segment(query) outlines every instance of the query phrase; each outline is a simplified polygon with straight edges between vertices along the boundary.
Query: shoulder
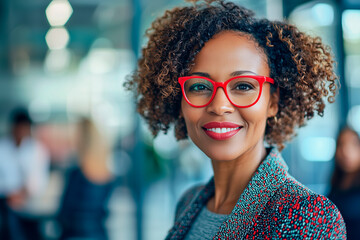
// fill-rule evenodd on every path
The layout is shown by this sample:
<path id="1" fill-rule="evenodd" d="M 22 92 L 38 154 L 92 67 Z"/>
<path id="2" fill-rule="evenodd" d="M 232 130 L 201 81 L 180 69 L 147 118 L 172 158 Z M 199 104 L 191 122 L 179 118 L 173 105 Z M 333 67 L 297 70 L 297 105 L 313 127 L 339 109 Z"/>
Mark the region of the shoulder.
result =
<path id="1" fill-rule="evenodd" d="M 276 235 L 283 237 L 300 236 L 305 238 L 310 237 L 317 239 L 328 239 L 346 238 L 346 233 L 345 224 L 339 211 L 335 205 L 326 197 L 312 191 L 298 182 L 290 176 L 274 195 L 274 197 L 271 202 L 271 217 L 274 222 L 276 231 Z"/>
<path id="2" fill-rule="evenodd" d="M 206 185 L 195 185 L 184 192 L 180 198 L 176 206 L 175 219 L 176 220 L 179 218 L 182 213 L 186 208 L 198 194 L 205 186 Z"/>

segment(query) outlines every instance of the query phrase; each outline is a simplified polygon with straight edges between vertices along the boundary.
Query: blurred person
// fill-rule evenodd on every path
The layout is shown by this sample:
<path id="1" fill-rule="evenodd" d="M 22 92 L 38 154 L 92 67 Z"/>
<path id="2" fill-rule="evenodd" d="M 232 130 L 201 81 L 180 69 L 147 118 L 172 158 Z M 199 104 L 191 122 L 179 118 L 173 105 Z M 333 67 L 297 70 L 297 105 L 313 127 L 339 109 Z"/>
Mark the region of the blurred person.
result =
<path id="1" fill-rule="evenodd" d="M 17 108 L 12 111 L 10 118 L 11 130 L 11 135 L 0 140 L 0 202 L 1 214 L 0 239 L 13 239 L 17 240 L 28 239 L 41 239 L 41 234 L 38 216 L 36 211 L 32 207 L 33 200 L 45 190 L 48 182 L 49 172 L 49 154 L 42 144 L 32 136 L 32 121 L 26 108 Z"/>
<path id="2" fill-rule="evenodd" d="M 344 127 L 340 132 L 338 136 L 335 157 L 335 168 L 332 177 L 331 186 L 331 190 L 328 197 L 337 205 L 345 221 L 347 230 L 347 236 L 349 240 L 356 240 L 360 239 L 360 138 L 356 131 L 355 131 L 349 127 Z"/>
<path id="3" fill-rule="evenodd" d="M 66 176 L 67 182 L 62 199 L 58 217 L 62 230 L 60 239 L 89 239 L 104 240 L 108 239 L 105 223 L 108 215 L 107 205 L 114 186 L 114 177 L 109 169 L 108 162 L 111 155 L 110 149 L 104 137 L 95 126 L 93 122 L 88 119 L 82 119 L 78 125 L 78 132 L 76 166 L 70 168 Z"/>
<path id="4" fill-rule="evenodd" d="M 175 222 L 166 239 L 333 239 L 346 239 L 346 230 L 342 216 L 334 204 L 327 198 L 310 190 L 291 176 L 280 152 L 298 129 L 316 114 L 323 115 L 326 101 L 333 102 L 337 86 L 330 49 L 321 42 L 320 38 L 309 36 L 292 25 L 282 22 L 255 18 L 253 12 L 230 1 L 208 0 L 201 3 L 194 0 L 190 6 L 183 6 L 168 10 L 152 24 L 146 33 L 149 41 L 142 51 L 137 70 L 129 79 L 126 86 L 136 91 L 137 109 L 144 118 L 155 136 L 161 131 L 167 132 L 171 124 L 175 124 L 175 135 L 179 140 L 188 138 L 211 159 L 214 175 L 207 184 L 191 188 L 181 198 L 176 208 Z"/>

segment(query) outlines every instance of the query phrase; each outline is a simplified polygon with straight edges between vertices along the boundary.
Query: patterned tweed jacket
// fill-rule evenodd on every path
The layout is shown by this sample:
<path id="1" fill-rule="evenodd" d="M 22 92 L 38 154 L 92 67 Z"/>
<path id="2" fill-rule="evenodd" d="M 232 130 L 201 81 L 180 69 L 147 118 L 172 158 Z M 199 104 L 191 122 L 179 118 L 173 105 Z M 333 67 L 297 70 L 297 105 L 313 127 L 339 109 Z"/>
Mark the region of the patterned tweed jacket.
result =
<path id="1" fill-rule="evenodd" d="M 287 172 L 288 168 L 277 149 L 273 148 L 269 154 L 259 167 L 246 188 L 240 197 L 236 205 L 229 216 L 222 224 L 213 239 L 346 239 L 346 231 L 344 222 L 340 213 L 334 204 L 324 196 L 315 193 L 298 182 Z M 178 203 L 177 208 L 174 226 L 170 230 L 166 239 L 183 239 L 191 227 L 195 219 L 207 202 L 214 194 L 214 181 L 212 178 L 206 185 L 192 188 L 185 193 Z"/>

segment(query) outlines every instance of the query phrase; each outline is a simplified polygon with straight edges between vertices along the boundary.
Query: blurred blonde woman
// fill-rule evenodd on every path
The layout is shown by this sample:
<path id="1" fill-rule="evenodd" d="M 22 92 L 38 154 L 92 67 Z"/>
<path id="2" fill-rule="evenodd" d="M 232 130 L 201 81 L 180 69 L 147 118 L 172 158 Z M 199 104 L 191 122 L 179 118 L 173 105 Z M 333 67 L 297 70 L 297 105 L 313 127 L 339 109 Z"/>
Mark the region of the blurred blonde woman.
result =
<path id="1" fill-rule="evenodd" d="M 107 216 L 107 203 L 113 188 L 113 177 L 107 165 L 107 162 L 111 154 L 109 146 L 105 139 L 90 119 L 84 119 L 79 123 L 78 130 L 78 158 L 79 162 L 78 166 L 69 171 L 68 182 L 64 192 L 62 203 L 59 214 L 59 218 L 62 228 L 62 232 L 61 239 L 70 239 L 74 238 L 95 239 L 103 240 L 108 239 L 104 224 Z"/>

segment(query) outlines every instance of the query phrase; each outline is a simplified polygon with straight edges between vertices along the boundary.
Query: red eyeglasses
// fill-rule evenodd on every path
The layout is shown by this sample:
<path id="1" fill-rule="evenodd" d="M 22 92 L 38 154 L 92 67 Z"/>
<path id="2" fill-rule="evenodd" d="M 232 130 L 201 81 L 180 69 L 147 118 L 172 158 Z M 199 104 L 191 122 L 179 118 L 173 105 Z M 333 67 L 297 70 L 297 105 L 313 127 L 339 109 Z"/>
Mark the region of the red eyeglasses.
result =
<path id="1" fill-rule="evenodd" d="M 229 101 L 237 107 L 242 108 L 250 107 L 257 103 L 261 95 L 262 89 L 264 82 L 274 84 L 274 80 L 272 78 L 263 76 L 244 75 L 234 77 L 224 82 L 216 82 L 208 78 L 200 76 L 193 76 L 179 77 L 178 81 L 181 86 L 183 95 L 188 104 L 198 108 L 207 106 L 213 99 L 216 93 L 218 87 L 222 87 Z"/>

